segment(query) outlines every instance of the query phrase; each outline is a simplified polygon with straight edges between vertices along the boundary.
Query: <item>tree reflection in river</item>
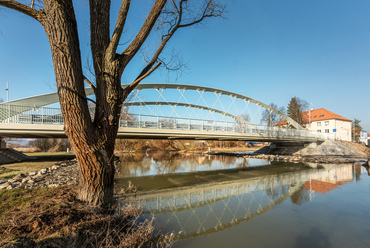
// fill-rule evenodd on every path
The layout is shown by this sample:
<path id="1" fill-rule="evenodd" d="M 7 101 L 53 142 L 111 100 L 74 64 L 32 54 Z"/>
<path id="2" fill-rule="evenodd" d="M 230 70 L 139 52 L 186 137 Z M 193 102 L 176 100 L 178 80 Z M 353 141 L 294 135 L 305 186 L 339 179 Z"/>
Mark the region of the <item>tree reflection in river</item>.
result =
<path id="1" fill-rule="evenodd" d="M 268 164 L 269 162 L 262 160 L 252 159 L 248 159 L 240 157 L 228 156 L 211 156 L 203 154 L 197 154 L 191 153 L 185 154 L 181 154 L 162 151 L 157 152 L 135 153 L 129 153 L 121 154 L 120 157 L 121 162 L 118 166 L 121 174 L 117 177 L 143 176 L 148 175 L 161 175 L 175 173 L 180 173 L 204 171 L 215 170 L 219 169 L 244 168 L 252 166 Z M 251 161 L 256 162 L 251 164 Z"/>

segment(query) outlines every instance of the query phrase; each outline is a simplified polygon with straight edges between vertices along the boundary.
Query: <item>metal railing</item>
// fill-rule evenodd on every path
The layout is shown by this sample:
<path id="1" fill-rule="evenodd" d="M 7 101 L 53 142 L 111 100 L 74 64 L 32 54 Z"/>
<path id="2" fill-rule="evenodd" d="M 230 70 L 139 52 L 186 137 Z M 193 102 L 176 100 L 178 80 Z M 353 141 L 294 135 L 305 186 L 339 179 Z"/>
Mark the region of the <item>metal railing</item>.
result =
<path id="1" fill-rule="evenodd" d="M 119 127 L 142 128 L 166 129 L 177 130 L 205 131 L 216 132 L 244 133 L 262 135 L 266 136 L 303 137 L 323 139 L 328 139 L 331 137 L 325 134 L 307 130 L 299 130 L 290 128 L 278 127 L 272 127 L 261 125 L 248 125 L 235 122 L 233 122 L 192 119 L 187 118 L 152 116 L 131 114 L 130 119 L 120 120 Z"/>
<path id="2" fill-rule="evenodd" d="M 287 137 L 299 137 L 323 139 L 331 139 L 330 135 L 306 130 L 299 130 L 290 128 L 276 127 L 272 127 L 260 125 L 248 125 L 243 123 L 209 120 L 193 119 L 187 118 L 171 117 L 129 114 L 125 114 L 119 123 L 119 127 L 142 128 L 180 130 L 200 131 L 219 132 L 241 133 L 250 134 L 254 134 L 264 136 Z M 0 106 L 0 123 L 14 123 L 37 124 L 55 124 L 59 125 L 63 124 L 63 119 L 61 109 L 57 108 L 40 107 L 40 108 L 29 106 L 14 106 L 9 105 L 5 106 Z"/>

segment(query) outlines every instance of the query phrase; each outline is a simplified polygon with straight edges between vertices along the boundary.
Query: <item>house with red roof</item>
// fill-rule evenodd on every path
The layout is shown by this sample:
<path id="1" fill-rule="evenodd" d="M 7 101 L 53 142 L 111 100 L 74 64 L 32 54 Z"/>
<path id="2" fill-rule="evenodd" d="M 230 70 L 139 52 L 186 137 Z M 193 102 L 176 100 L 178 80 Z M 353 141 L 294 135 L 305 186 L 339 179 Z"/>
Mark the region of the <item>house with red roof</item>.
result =
<path id="1" fill-rule="evenodd" d="M 303 120 L 302 126 L 308 130 L 324 133 L 328 135 L 331 139 L 347 141 L 352 141 L 352 134 L 351 130 L 352 124 L 352 120 L 346 118 L 323 108 L 319 108 L 321 109 L 316 109 L 302 112 L 302 122 Z M 288 121 L 284 120 L 274 125 L 277 126 L 288 126 Z"/>

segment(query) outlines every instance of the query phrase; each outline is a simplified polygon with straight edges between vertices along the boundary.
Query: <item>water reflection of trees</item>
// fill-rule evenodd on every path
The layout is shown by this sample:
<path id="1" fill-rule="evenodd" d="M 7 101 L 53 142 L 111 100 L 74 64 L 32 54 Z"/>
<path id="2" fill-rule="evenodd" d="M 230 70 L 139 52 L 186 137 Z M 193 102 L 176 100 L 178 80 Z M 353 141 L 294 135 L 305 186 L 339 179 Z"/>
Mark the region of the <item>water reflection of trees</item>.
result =
<path id="1" fill-rule="evenodd" d="M 171 173 L 175 171 L 179 166 L 181 162 L 180 155 L 171 153 L 170 152 L 160 151 L 161 152 L 149 153 L 151 152 L 141 153 L 133 153 L 121 154 L 120 158 L 121 162 L 119 167 L 122 172 L 123 176 L 132 175 L 144 175 L 153 170 L 154 169 L 158 174 Z M 138 171 L 140 173 L 134 173 Z"/>
<path id="2" fill-rule="evenodd" d="M 287 193 L 288 193 L 289 189 L 289 185 L 281 185 L 277 187 L 272 187 L 265 190 L 266 195 L 270 197 L 271 201 L 275 201 L 277 200 L 283 195 Z"/>
<path id="3" fill-rule="evenodd" d="M 196 153 L 181 154 L 164 151 L 157 151 L 155 152 L 131 153 L 125 153 L 120 155 L 121 162 L 118 166 L 121 172 L 120 176 L 151 175 L 155 174 L 159 175 L 180 172 L 195 172 L 203 170 L 238 168 L 246 168 L 251 166 L 249 160 L 245 158 L 232 156 L 222 156 L 208 155 Z"/>
<path id="4" fill-rule="evenodd" d="M 291 202 L 295 204 L 296 205 L 302 205 L 302 204 L 307 202 L 310 201 L 310 196 L 311 192 L 308 190 L 301 187 L 298 191 L 294 192 L 291 196 Z"/>

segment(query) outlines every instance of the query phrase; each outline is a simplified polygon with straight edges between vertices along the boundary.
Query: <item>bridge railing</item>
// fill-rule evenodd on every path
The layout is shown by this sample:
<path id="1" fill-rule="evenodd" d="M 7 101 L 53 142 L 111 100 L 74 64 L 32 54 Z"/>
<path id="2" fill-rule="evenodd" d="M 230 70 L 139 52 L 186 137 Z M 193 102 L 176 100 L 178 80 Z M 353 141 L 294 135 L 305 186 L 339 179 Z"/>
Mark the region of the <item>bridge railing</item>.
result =
<path id="1" fill-rule="evenodd" d="M 30 106 L 5 105 L 6 106 L 0 106 L 0 119 L 2 123 L 17 123 L 38 124 L 63 124 L 63 119 L 61 111 L 59 108 L 53 108 Z"/>
<path id="2" fill-rule="evenodd" d="M 192 119 L 188 118 L 174 117 L 156 116 L 132 114 L 124 114 L 119 123 L 120 127 L 145 128 L 181 130 L 219 132 L 244 133 L 268 136 L 273 136 L 277 137 L 281 136 L 302 137 L 309 137 L 321 139 L 328 139 L 330 136 L 320 133 L 310 131 L 279 127 L 272 127 L 260 125 L 249 125 L 245 123 L 210 120 Z M 5 123 L 16 123 L 39 124 L 63 124 L 63 117 L 60 109 L 56 108 L 24 106 L 0 105 L 0 122 Z"/>
<path id="3" fill-rule="evenodd" d="M 168 129 L 179 130 L 205 131 L 220 132 L 245 133 L 272 136 L 308 137 L 326 139 L 327 137 L 321 133 L 305 130 L 299 130 L 290 128 L 278 127 L 271 127 L 260 125 L 249 125 L 242 123 L 221 121 L 193 119 L 177 117 L 165 117 L 159 116 L 139 115 L 133 114 L 124 120 L 120 120 L 120 127 L 143 128 Z"/>

